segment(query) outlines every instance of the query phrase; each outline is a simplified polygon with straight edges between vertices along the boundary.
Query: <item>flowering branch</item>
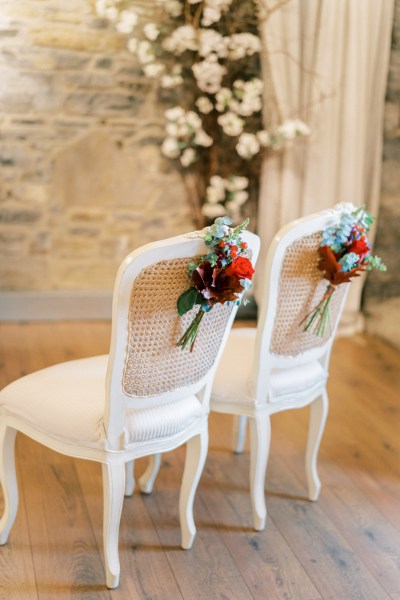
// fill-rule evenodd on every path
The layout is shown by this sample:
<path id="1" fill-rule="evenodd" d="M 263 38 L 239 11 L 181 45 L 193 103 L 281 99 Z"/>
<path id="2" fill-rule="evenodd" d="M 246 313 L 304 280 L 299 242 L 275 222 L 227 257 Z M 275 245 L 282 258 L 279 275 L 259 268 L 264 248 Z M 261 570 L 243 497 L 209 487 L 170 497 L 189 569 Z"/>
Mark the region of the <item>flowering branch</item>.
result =
<path id="1" fill-rule="evenodd" d="M 161 147 L 163 155 L 175 161 L 184 175 L 193 174 L 200 183 L 199 188 L 202 217 L 208 221 L 228 213 L 235 222 L 240 222 L 249 200 L 257 196 L 262 162 L 266 152 L 282 150 L 297 137 L 310 134 L 308 127 L 297 118 L 286 120 L 281 119 L 267 130 L 263 126 L 263 108 L 264 86 L 261 76 L 260 54 L 262 47 L 258 29 L 261 4 L 268 16 L 286 4 L 289 0 L 276 1 L 271 7 L 259 0 L 161 0 L 157 22 L 144 22 L 140 12 L 133 9 L 130 0 L 97 0 L 97 12 L 113 21 L 118 31 L 127 35 L 127 49 L 137 57 L 144 74 L 157 82 L 161 98 L 166 98 L 174 105 L 165 112 L 166 122 L 165 137 Z"/>

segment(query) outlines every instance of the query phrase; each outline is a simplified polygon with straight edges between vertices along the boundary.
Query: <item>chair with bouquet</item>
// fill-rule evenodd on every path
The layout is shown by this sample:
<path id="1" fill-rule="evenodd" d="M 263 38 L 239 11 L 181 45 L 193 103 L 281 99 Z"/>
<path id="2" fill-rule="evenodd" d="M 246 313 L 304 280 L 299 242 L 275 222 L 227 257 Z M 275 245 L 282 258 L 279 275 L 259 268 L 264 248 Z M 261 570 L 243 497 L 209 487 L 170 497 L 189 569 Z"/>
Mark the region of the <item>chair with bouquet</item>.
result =
<path id="1" fill-rule="evenodd" d="M 317 470 L 317 456 L 328 412 L 327 384 L 332 345 L 351 280 L 363 271 L 373 269 L 386 270 L 379 257 L 372 256 L 366 235 L 373 220 L 364 208 L 356 208 L 351 204 L 340 204 L 335 207 L 292 222 L 279 231 L 270 246 L 263 274 L 258 273 L 261 300 L 257 328 L 234 328 L 231 332 L 215 377 L 211 399 L 211 411 L 235 415 L 235 451 L 241 453 L 244 447 L 247 421 L 250 420 L 250 490 L 254 529 L 261 530 L 265 527 L 267 514 L 264 491 L 271 433 L 270 416 L 281 411 L 310 406 L 309 430 L 305 456 L 305 466 L 309 500 L 317 500 L 321 486 Z M 236 367 L 240 355 L 241 369 Z"/>
<path id="2" fill-rule="evenodd" d="M 0 546 L 6 543 L 17 513 L 18 497 L 14 451 L 16 432 L 21 432 L 48 447 L 69 456 L 95 461 L 102 464 L 103 488 L 103 537 L 107 587 L 118 587 L 120 572 L 118 545 L 119 526 L 125 488 L 125 467 L 137 457 L 157 455 L 186 444 L 186 457 L 179 501 L 182 548 L 191 548 L 196 532 L 193 516 L 193 500 L 206 457 L 208 444 L 208 417 L 211 387 L 216 368 L 246 282 L 234 265 L 236 257 L 227 251 L 237 239 L 244 246 L 237 251 L 238 266 L 246 264 L 251 271 L 259 250 L 259 238 L 241 228 L 231 229 L 224 219 L 209 229 L 146 245 L 131 253 L 120 266 L 114 288 L 110 354 L 60 363 L 28 375 L 11 383 L 0 392 L 0 477 L 4 498 L 4 509 L 0 521 Z M 220 295 L 217 300 L 207 292 L 205 282 L 216 284 Z M 201 293 L 188 286 L 188 263 L 192 279 L 196 276 Z M 243 256 L 245 245 L 252 253 L 251 261 Z M 175 307 L 179 296 L 180 300 L 180 318 Z"/>

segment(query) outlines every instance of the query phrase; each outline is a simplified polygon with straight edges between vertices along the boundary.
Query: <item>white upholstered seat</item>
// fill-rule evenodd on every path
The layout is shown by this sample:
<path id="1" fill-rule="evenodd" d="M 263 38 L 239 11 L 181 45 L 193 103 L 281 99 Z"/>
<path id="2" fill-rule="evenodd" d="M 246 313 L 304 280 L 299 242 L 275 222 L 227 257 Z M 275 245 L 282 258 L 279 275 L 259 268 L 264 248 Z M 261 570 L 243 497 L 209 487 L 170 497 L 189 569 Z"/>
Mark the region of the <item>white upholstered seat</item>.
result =
<path id="1" fill-rule="evenodd" d="M 17 513 L 18 495 L 14 456 L 15 432 L 20 431 L 48 447 L 71 456 L 98 461 L 102 464 L 104 498 L 103 533 L 107 587 L 112 588 L 118 586 L 120 571 L 118 548 L 119 526 L 124 494 L 132 485 L 126 485 L 126 465 L 141 456 L 155 456 L 186 443 L 186 460 L 180 493 L 179 508 L 183 548 L 191 548 L 196 532 L 193 516 L 193 500 L 207 453 L 209 404 L 212 380 L 236 310 L 234 305 L 216 307 L 204 318 L 193 352 L 177 348 L 177 342 L 193 317 L 190 313 L 181 318 L 177 315 L 176 300 L 188 286 L 187 265 L 193 258 L 208 252 L 201 235 L 193 233 L 146 245 L 126 257 L 119 269 L 114 289 L 111 346 L 109 356 L 98 356 L 58 364 L 28 375 L 10 384 L 0 392 L 0 479 L 4 494 L 4 510 L 0 520 L 0 545 L 6 543 Z M 243 235 L 256 261 L 260 240 L 246 231 Z"/>
<path id="2" fill-rule="evenodd" d="M 251 378 L 256 348 L 256 339 L 257 329 L 247 327 L 245 328 L 236 328 L 231 331 L 214 380 L 212 396 L 214 402 L 228 403 L 233 402 L 237 404 L 254 405 L 254 396 L 251 390 Z M 270 373 L 270 381 L 271 393 L 269 399 L 270 403 L 279 402 L 287 398 L 291 398 L 293 393 L 299 394 L 301 392 L 306 393 L 324 384 L 327 378 L 319 361 L 315 360 L 300 366 L 296 366 L 286 369 L 272 369 Z M 238 368 L 238 356 L 239 360 L 240 368 Z"/>
<path id="3" fill-rule="evenodd" d="M 27 375 L 13 382 L 3 389 L 0 395 L 0 413 L 16 416 L 32 427 L 63 442 L 71 442 L 93 448 L 106 449 L 107 445 L 104 422 L 106 391 L 105 382 L 106 378 L 108 355 L 102 355 L 58 364 Z M 124 420 L 123 447 L 127 448 L 133 443 L 158 438 L 167 438 L 179 433 L 190 425 L 197 419 L 201 419 L 206 414 L 197 396 L 193 395 L 171 403 L 150 408 L 128 409 Z"/>

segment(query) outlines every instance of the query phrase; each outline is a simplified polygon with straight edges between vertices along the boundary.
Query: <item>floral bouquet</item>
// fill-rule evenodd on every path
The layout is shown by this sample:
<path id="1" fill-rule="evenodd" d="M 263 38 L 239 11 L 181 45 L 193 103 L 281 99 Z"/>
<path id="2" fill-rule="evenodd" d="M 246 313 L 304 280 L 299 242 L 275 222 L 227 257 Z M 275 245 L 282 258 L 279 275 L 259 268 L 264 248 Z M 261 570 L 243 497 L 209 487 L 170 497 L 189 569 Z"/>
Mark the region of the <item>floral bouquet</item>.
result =
<path id="1" fill-rule="evenodd" d="M 217 303 L 223 304 L 233 302 L 238 306 L 241 301 L 241 296 L 243 292 L 251 287 L 251 282 L 254 271 L 251 261 L 244 254 L 247 248 L 246 242 L 241 241 L 241 233 L 247 227 L 249 220 L 234 228 L 228 227 L 232 222 L 229 217 L 218 217 L 212 226 L 206 228 L 204 238 L 205 243 L 210 249 L 207 255 L 189 263 L 188 272 L 191 283 L 190 287 L 178 298 L 177 305 L 178 314 L 182 316 L 195 306 L 199 306 L 198 312 L 185 332 L 176 345 L 183 349 L 190 343 L 190 353 L 193 350 L 200 324 L 205 314 L 211 310 Z"/>
<path id="2" fill-rule="evenodd" d="M 386 271 L 386 266 L 379 257 L 371 255 L 371 247 L 366 236 L 373 222 L 373 218 L 363 206 L 351 212 L 345 212 L 342 216 L 338 226 L 328 228 L 322 232 L 322 241 L 318 250 L 319 256 L 318 268 L 329 283 L 322 299 L 312 311 L 301 321 L 300 325 L 304 325 L 304 331 L 311 332 L 323 338 L 325 331 L 327 321 L 331 329 L 330 315 L 329 310 L 333 293 L 339 284 L 350 282 L 352 278 L 360 276 L 362 271 L 376 269 L 380 271 Z"/>

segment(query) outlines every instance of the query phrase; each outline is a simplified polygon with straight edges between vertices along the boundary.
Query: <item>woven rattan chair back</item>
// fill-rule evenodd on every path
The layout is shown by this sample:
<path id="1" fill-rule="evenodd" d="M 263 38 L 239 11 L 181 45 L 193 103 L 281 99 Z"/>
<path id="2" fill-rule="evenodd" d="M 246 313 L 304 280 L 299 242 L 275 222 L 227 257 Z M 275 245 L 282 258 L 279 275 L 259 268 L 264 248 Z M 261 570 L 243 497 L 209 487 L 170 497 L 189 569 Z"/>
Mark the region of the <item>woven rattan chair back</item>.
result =
<path id="1" fill-rule="evenodd" d="M 296 240 L 288 246 L 284 255 L 280 271 L 278 289 L 278 298 L 270 346 L 271 354 L 282 356 L 294 356 L 324 345 L 334 332 L 347 284 L 339 285 L 332 297 L 330 305 L 330 318 L 326 325 L 323 336 L 317 336 L 309 331 L 305 331 L 303 320 L 322 298 L 327 288 L 328 284 L 317 267 L 318 263 L 318 250 L 321 240 L 321 233 L 320 231 Z"/>
<path id="2" fill-rule="evenodd" d="M 130 298 L 128 326 L 128 342 L 123 380 L 123 388 L 125 395 L 133 397 L 142 397 L 160 395 L 183 387 L 192 385 L 204 378 L 213 365 L 220 347 L 233 306 L 217 305 L 203 318 L 195 344 L 191 353 L 188 346 L 183 350 L 176 345 L 198 310 L 198 306 L 182 317 L 177 315 L 177 299 L 190 285 L 187 266 L 193 257 L 160 261 L 143 269 L 134 282 Z"/>

